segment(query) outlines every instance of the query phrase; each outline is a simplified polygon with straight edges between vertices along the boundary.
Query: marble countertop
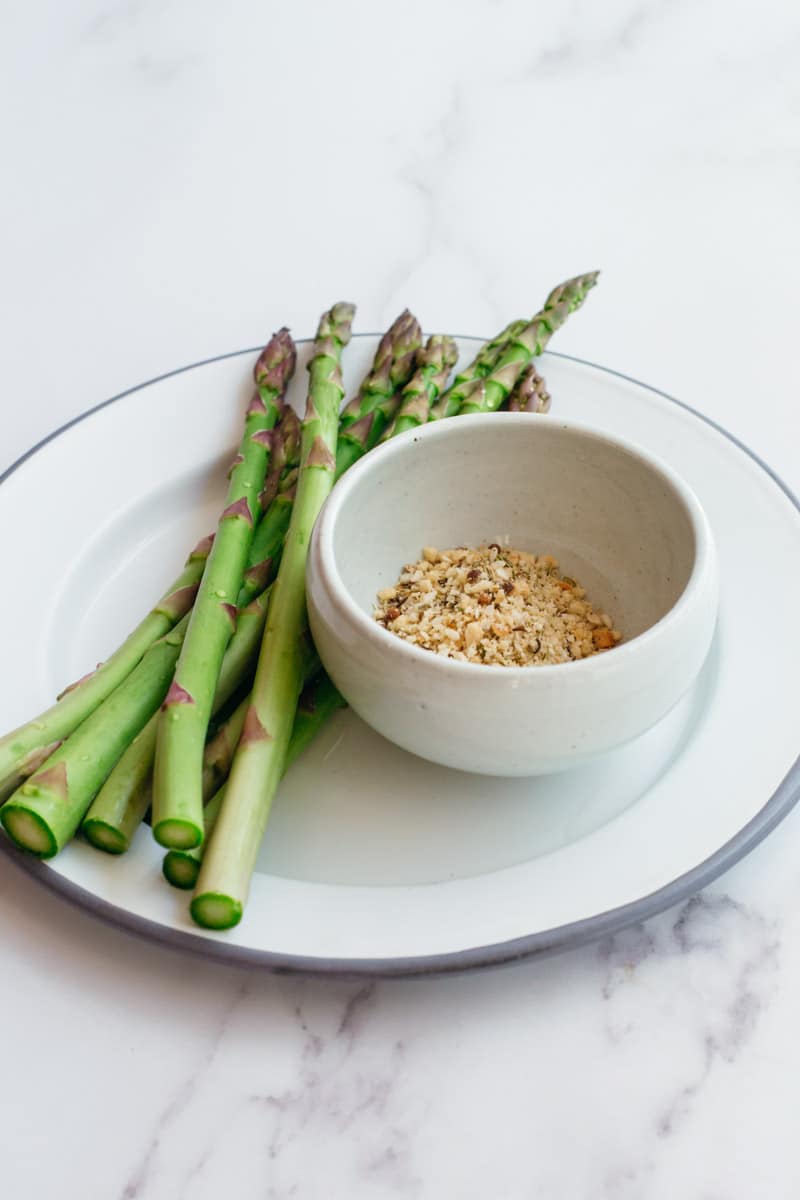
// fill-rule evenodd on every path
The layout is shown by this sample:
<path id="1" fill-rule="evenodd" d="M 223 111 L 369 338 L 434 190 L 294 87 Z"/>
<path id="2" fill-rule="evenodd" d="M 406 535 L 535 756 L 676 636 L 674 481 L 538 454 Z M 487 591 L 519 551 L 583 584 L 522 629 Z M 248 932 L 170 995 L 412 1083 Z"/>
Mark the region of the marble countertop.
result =
<path id="1" fill-rule="evenodd" d="M 110 395 L 176 366 L 259 342 L 281 322 L 306 335 L 323 305 L 343 294 L 359 301 L 358 328 L 379 329 L 407 302 L 430 327 L 487 335 L 536 301 L 553 281 L 598 265 L 605 275 L 590 308 L 560 333 L 557 347 L 655 384 L 724 424 L 798 489 L 797 265 L 800 261 L 799 8 L 789 0 L 760 3 L 500 0 L 394 5 L 123 0 L 36 0 L 17 8 L 1 45 L 5 174 L 1 197 L 4 401 L 0 407 L 0 471 L 56 426 Z M 43 891 L 4 859 L 0 863 L 0 968 L 6 992 L 0 1133 L 5 1193 L 14 1200 L 207 1200 L 229 1192 L 242 1200 L 369 1200 L 397 1196 L 467 1200 L 788 1200 L 800 1194 L 796 1139 L 800 1045 L 793 1040 L 800 989 L 800 809 L 709 890 L 645 925 L 579 951 L 482 975 L 372 984 L 273 977 L 187 958 L 116 932 Z"/>

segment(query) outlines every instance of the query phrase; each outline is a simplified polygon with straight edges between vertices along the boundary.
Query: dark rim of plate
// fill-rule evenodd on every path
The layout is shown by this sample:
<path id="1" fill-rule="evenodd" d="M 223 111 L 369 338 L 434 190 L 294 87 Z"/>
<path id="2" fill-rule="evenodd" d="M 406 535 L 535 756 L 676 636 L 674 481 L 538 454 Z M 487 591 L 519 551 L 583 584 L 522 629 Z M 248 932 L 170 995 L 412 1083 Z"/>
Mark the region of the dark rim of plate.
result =
<path id="1" fill-rule="evenodd" d="M 650 918 L 700 890 L 743 858 L 778 825 L 800 799 L 800 760 L 799 756 L 771 797 L 737 834 L 701 863 L 654 892 L 619 907 L 548 930 L 497 943 L 433 955 L 361 959 L 291 955 L 251 949 L 163 925 L 135 915 L 100 898 L 59 874 L 46 864 L 22 852 L 6 836 L 0 836 L 0 849 L 18 866 L 50 890 L 102 920 L 145 939 L 228 964 L 262 968 L 276 973 L 359 978 L 425 977 L 511 964 L 525 959 L 575 948 Z M 571 355 L 548 352 L 551 357 L 561 358 L 633 384 L 681 408 L 732 442 L 763 470 L 800 513 L 800 501 L 791 489 L 754 451 L 719 424 L 673 396 L 625 374 Z M 62 425 L 25 452 L 0 477 L 0 485 L 40 449 L 72 427 L 127 396 L 173 376 L 226 359 L 258 353 L 260 346 L 211 357 L 154 377 L 109 398 Z M 360 338 L 381 336 L 372 332 L 354 335 Z M 485 340 L 463 334 L 463 340 Z"/>

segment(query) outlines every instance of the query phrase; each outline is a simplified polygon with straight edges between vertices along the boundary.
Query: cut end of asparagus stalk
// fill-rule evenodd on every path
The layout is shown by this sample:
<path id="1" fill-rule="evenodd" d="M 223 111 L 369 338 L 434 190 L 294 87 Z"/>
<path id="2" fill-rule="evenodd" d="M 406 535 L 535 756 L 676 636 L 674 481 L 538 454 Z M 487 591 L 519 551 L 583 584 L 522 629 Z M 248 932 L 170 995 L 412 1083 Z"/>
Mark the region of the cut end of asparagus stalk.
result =
<path id="1" fill-rule="evenodd" d="M 201 845 L 203 838 L 203 829 L 192 821 L 174 818 L 167 818 L 157 823 L 153 828 L 153 835 L 156 841 L 166 849 L 189 850 Z"/>
<path id="2" fill-rule="evenodd" d="M 4 829 L 13 842 L 20 848 L 43 859 L 52 857 L 57 853 L 58 847 L 57 839 L 47 823 L 41 816 L 28 810 L 26 807 L 8 803 L 3 808 L 0 815 Z"/>
<path id="3" fill-rule="evenodd" d="M 243 908 L 242 903 L 229 896 L 220 893 L 206 892 L 195 896 L 192 901 L 190 907 L 192 918 L 200 926 L 208 929 L 223 930 L 236 926 L 241 920 Z"/>
<path id="4" fill-rule="evenodd" d="M 117 855 L 126 852 L 129 848 L 129 840 L 121 831 L 105 821 L 96 819 L 87 819 L 82 826 L 82 831 L 91 845 L 100 850 L 110 854 Z"/>
<path id="5" fill-rule="evenodd" d="M 165 855 L 162 865 L 162 871 L 165 879 L 173 886 L 182 890 L 192 890 L 195 886 L 200 872 L 200 861 L 189 852 L 171 850 Z"/>

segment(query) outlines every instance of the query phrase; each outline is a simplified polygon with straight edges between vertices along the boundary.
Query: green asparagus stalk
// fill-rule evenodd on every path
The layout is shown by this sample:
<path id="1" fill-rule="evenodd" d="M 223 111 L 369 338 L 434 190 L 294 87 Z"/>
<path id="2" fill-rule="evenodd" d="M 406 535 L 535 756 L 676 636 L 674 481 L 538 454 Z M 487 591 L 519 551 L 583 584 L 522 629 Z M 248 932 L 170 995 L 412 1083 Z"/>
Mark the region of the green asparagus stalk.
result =
<path id="1" fill-rule="evenodd" d="M 192 606 L 213 540 L 212 534 L 202 540 L 192 552 L 182 572 L 147 616 L 117 651 L 94 671 L 65 690 L 51 709 L 0 739 L 0 800 L 15 790 L 91 712 L 95 710 L 131 671 L 152 643 L 164 635 Z M 299 421 L 294 411 L 287 407 L 281 420 L 281 447 L 277 457 L 273 453 L 272 468 L 285 463 L 281 471 L 271 469 L 261 499 L 262 506 L 270 501 L 273 485 L 279 493 L 256 529 L 238 603 L 241 608 L 260 593 L 277 570 L 280 548 L 288 525 L 293 497 L 291 470 L 299 461 Z"/>
<path id="2" fill-rule="evenodd" d="M 128 850 L 136 830 L 144 819 L 151 805 L 153 768 L 157 735 L 158 715 L 157 711 L 123 753 L 100 788 L 81 823 L 81 831 L 93 846 L 110 854 L 121 854 Z"/>
<path id="3" fill-rule="evenodd" d="M 204 751 L 202 784 L 204 801 L 214 794 L 229 775 L 234 755 L 240 740 L 251 698 L 248 693 L 237 706 L 207 743 Z M 303 646 L 302 673 L 304 681 L 311 679 L 320 669 L 319 659 L 309 633 L 302 638 Z M 310 688 L 306 688 L 301 696 L 292 736 L 300 723 L 302 729 L 301 713 L 303 702 Z M 317 680 L 321 702 L 325 703 L 328 697 Z M 313 703 L 315 691 L 309 694 L 309 701 Z M 328 703 L 327 712 L 331 712 L 335 709 Z M 336 689 L 331 682 L 330 688 Z M 340 704 L 345 702 L 340 697 Z"/>
<path id="4" fill-rule="evenodd" d="M 324 670 L 320 670 L 308 683 L 301 694 L 296 711 L 286 758 L 285 771 L 289 768 L 311 743 L 328 719 L 336 711 L 347 706 L 344 698 Z"/>
<path id="5" fill-rule="evenodd" d="M 125 852 L 152 803 L 153 766 L 156 746 L 159 715 L 156 711 L 113 768 L 94 799 L 82 823 L 82 832 L 96 848 L 115 854 Z M 267 616 L 270 589 L 268 588 L 238 613 L 236 630 L 225 652 L 212 705 L 212 715 L 221 709 L 254 670 Z"/>
<path id="6" fill-rule="evenodd" d="M 208 743 L 206 754 L 208 772 L 204 769 L 204 787 L 212 796 L 204 811 L 205 838 L 202 846 L 186 851 L 167 851 L 163 861 L 163 874 L 174 887 L 190 889 L 195 886 L 206 847 L 218 817 L 225 791 L 225 781 L 244 722 L 249 701 L 249 696 L 223 726 L 214 740 L 216 744 Z M 338 709 L 345 707 L 345 701 L 326 673 L 320 672 L 305 688 L 300 698 L 286 755 L 284 774 L 316 736 L 332 714 Z"/>
<path id="7" fill-rule="evenodd" d="M 467 386 L 459 411 L 463 415 L 474 413 L 496 411 L 505 403 L 523 371 L 533 357 L 542 354 L 551 337 L 561 326 L 572 312 L 582 304 L 589 290 L 596 284 L 597 272 L 561 284 L 549 296 L 543 310 L 518 334 L 509 342 L 506 349 L 501 353 L 493 370 L 483 379 L 477 379 Z"/>
<path id="8" fill-rule="evenodd" d="M 382 434 L 380 441 L 384 442 L 397 435 L 427 422 L 431 406 L 445 387 L 450 373 L 458 358 L 458 350 L 453 339 L 445 335 L 433 335 L 429 339 L 425 348 L 416 355 L 416 371 L 402 393 L 399 408 L 393 420 Z"/>
<path id="9" fill-rule="evenodd" d="M 302 684 L 302 654 L 300 638 L 305 622 L 305 566 L 311 530 L 322 505 L 333 486 L 339 409 L 344 392 L 340 365 L 343 347 L 349 342 L 354 308 L 348 304 L 337 304 L 321 319 L 309 368 L 310 382 L 303 428 L 300 473 L 296 498 L 271 601 L 252 696 L 213 841 L 206 853 L 191 910 L 195 922 L 210 928 L 229 928 L 240 920 L 258 850 L 265 829 L 273 796 L 283 771 L 289 739 Z M 167 848 L 191 848 L 185 844 Z"/>
<path id="10" fill-rule="evenodd" d="M 242 607 L 263 590 L 277 571 L 277 560 L 289 520 L 291 503 L 286 497 L 296 479 L 296 469 L 299 462 L 300 422 L 294 410 L 286 405 L 274 440 L 270 468 L 260 499 L 260 507 L 264 515 L 256 527 L 251 545 L 237 604 Z"/>
<path id="11" fill-rule="evenodd" d="M 551 291 L 541 311 L 528 322 L 515 321 L 483 348 L 467 371 L 457 377 L 452 387 L 440 397 L 431 410 L 431 419 L 438 419 L 459 413 L 495 411 L 507 398 L 520 372 L 533 356 L 541 354 L 552 336 L 575 310 L 581 306 L 591 288 L 595 286 L 599 272 L 592 272 L 564 282 Z M 483 386 L 485 381 L 492 380 L 491 385 Z"/>
<path id="12" fill-rule="evenodd" d="M 277 572 L 284 539 L 289 524 L 296 491 L 297 470 L 287 473 L 278 493 L 256 529 L 249 559 L 250 565 L 246 571 L 236 602 L 240 608 L 249 603 L 252 598 L 260 593 Z"/>
<path id="13" fill-rule="evenodd" d="M 269 469 L 259 501 L 262 512 L 266 512 L 280 489 L 287 473 L 299 464 L 300 439 L 301 435 L 300 421 L 295 410 L 287 403 L 283 409 L 281 417 L 274 434 Z"/>
<path id="14" fill-rule="evenodd" d="M 92 799 L 129 744 L 140 732 L 166 695 L 189 623 L 188 614 L 171 630 L 151 646 L 134 669 L 109 698 L 84 721 L 79 727 L 11 797 L 0 811 L 0 820 L 9 836 L 22 848 L 42 858 L 54 856 L 75 833 Z"/>
<path id="15" fill-rule="evenodd" d="M 520 412 L 545 413 L 549 411 L 551 399 L 544 380 L 532 362 L 521 375 L 508 401 L 508 410 Z"/>
<path id="16" fill-rule="evenodd" d="M 470 382 L 472 378 L 482 378 L 489 374 L 496 364 L 500 355 L 510 342 L 520 334 L 527 324 L 527 320 L 523 318 L 513 321 L 499 334 L 480 350 L 472 365 L 474 369 L 472 375 L 468 374 L 469 368 L 462 374 L 457 375 L 453 385 Z"/>
<path id="17" fill-rule="evenodd" d="M 512 322 L 494 338 L 482 347 L 472 362 L 457 372 L 450 388 L 447 393 L 446 405 L 447 411 L 442 413 L 439 407 L 434 407 L 431 415 L 434 420 L 443 415 L 450 416 L 457 414 L 462 402 L 466 385 L 479 378 L 484 378 L 496 366 L 499 356 L 506 348 L 508 343 L 522 331 L 527 323 L 526 319 L 519 319 Z"/>
<path id="18" fill-rule="evenodd" d="M 281 444 L 273 454 L 270 472 L 281 476 L 278 493 L 256 529 L 248 561 L 252 565 L 246 572 L 240 593 L 236 629 L 224 655 L 212 708 L 212 717 L 220 710 L 234 692 L 254 669 L 266 620 L 270 583 L 277 572 L 283 541 L 289 522 L 296 484 L 300 429 L 299 421 L 293 410 L 286 408 L 277 433 Z M 125 852 L 152 803 L 153 766 L 159 716 L 157 712 L 117 763 L 95 798 L 82 824 L 82 832 L 97 849 L 116 854 Z M 254 590 L 262 583 L 265 590 L 259 593 Z"/>
<path id="19" fill-rule="evenodd" d="M 251 700 L 249 692 L 208 742 L 205 749 L 203 763 L 202 786 L 204 799 L 207 803 L 229 776 L 234 755 L 240 739 Z M 189 853 L 202 855 L 209 829 L 204 809 L 204 821 L 205 835 L 203 843 Z"/>
<path id="20" fill-rule="evenodd" d="M 257 389 L 248 409 L 240 450 L 233 466 L 227 501 L 190 618 L 188 631 L 158 726 L 153 795 L 153 824 L 156 840 L 169 847 L 186 848 L 202 841 L 202 801 L 200 782 L 203 749 L 221 662 L 235 625 L 237 600 L 253 538 L 254 526 L 260 515 L 259 494 L 263 488 L 274 426 L 279 416 L 282 397 L 294 369 L 296 358 L 294 343 L 285 328 L 276 334 L 262 353 L 254 371 Z"/>
<path id="21" fill-rule="evenodd" d="M 151 611 L 117 650 L 93 672 L 66 690 L 57 703 L 43 713 L 0 739 L 0 796 L 7 795 L 38 768 L 58 747 L 113 691 L 130 673 L 153 643 L 166 634 L 191 607 L 213 540 L 207 536 L 191 553 L 182 572 Z"/>
<path id="22" fill-rule="evenodd" d="M 401 391 L 413 374 L 415 355 L 421 344 L 421 330 L 418 321 L 408 310 L 404 310 L 381 339 L 370 371 L 364 380 L 356 396 L 346 405 L 341 414 L 336 463 L 336 480 L 340 477 L 353 463 L 376 444 L 400 403 Z"/>

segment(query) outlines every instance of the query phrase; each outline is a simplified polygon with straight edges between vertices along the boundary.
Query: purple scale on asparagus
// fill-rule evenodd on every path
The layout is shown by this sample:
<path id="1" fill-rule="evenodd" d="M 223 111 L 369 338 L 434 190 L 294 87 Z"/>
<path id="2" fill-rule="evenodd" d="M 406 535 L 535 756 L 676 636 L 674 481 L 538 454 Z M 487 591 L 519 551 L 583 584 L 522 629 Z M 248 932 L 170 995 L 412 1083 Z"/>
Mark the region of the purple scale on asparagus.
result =
<path id="1" fill-rule="evenodd" d="M 57 740 L 32 752 L 20 766 L 20 775 L 27 776 L 34 774 L 59 747 L 62 743 L 62 740 Z"/>
<path id="2" fill-rule="evenodd" d="M 273 741 L 272 735 L 267 730 L 259 719 L 257 711 L 253 706 L 248 708 L 240 740 L 240 744 L 246 744 L 256 742 Z"/>
<path id="3" fill-rule="evenodd" d="M 186 614 L 191 608 L 195 600 L 199 584 L 192 584 L 176 590 L 162 599 L 155 610 L 173 617 L 176 621 Z"/>
<path id="4" fill-rule="evenodd" d="M 236 606 L 226 602 L 222 602 L 220 606 L 228 617 L 234 630 L 235 630 L 237 621 L 238 611 Z"/>
<path id="5" fill-rule="evenodd" d="M 252 415 L 265 414 L 267 410 L 266 405 L 259 391 L 257 391 L 253 394 L 246 411 L 246 415 L 250 416 Z"/>
<path id="6" fill-rule="evenodd" d="M 326 442 L 318 434 L 315 438 L 306 461 L 306 466 L 320 468 L 327 470 L 333 471 L 335 467 L 335 460 Z"/>
<path id="7" fill-rule="evenodd" d="M 237 500 L 226 507 L 221 516 L 220 521 L 233 518 L 242 518 L 247 521 L 250 525 L 253 525 L 253 517 L 246 497 L 242 496 Z"/>
<path id="8" fill-rule="evenodd" d="M 251 435 L 250 440 L 269 449 L 273 447 L 275 430 L 260 430 Z"/>
<path id="9" fill-rule="evenodd" d="M 269 581 L 272 573 L 272 558 L 266 558 L 259 563 L 255 564 L 247 569 L 244 577 L 258 592 L 262 591 Z"/>
<path id="10" fill-rule="evenodd" d="M 349 439 L 364 446 L 368 444 L 373 426 L 375 421 L 375 411 L 367 413 L 351 424 L 343 432 Z"/>
<path id="11" fill-rule="evenodd" d="M 206 559 L 212 547 L 215 535 L 213 533 L 206 536 L 200 540 L 189 555 L 189 561 L 200 558 Z"/>
<path id="12" fill-rule="evenodd" d="M 66 763 L 62 761 L 51 767 L 38 772 L 35 777 L 35 782 L 23 785 L 21 791 L 25 794 L 35 794 L 42 790 L 47 790 L 57 797 L 65 801 L 68 797 L 68 784 Z"/>
<path id="13" fill-rule="evenodd" d="M 58 695 L 57 699 L 59 700 L 73 692 L 84 684 L 95 675 L 96 671 L 102 664 L 98 663 L 96 668 L 88 672 L 78 679 L 65 687 Z"/>
<path id="14" fill-rule="evenodd" d="M 194 699 L 188 691 L 175 681 L 173 681 L 170 686 L 162 705 L 162 710 L 165 711 L 171 706 L 181 704 L 194 705 Z"/>

